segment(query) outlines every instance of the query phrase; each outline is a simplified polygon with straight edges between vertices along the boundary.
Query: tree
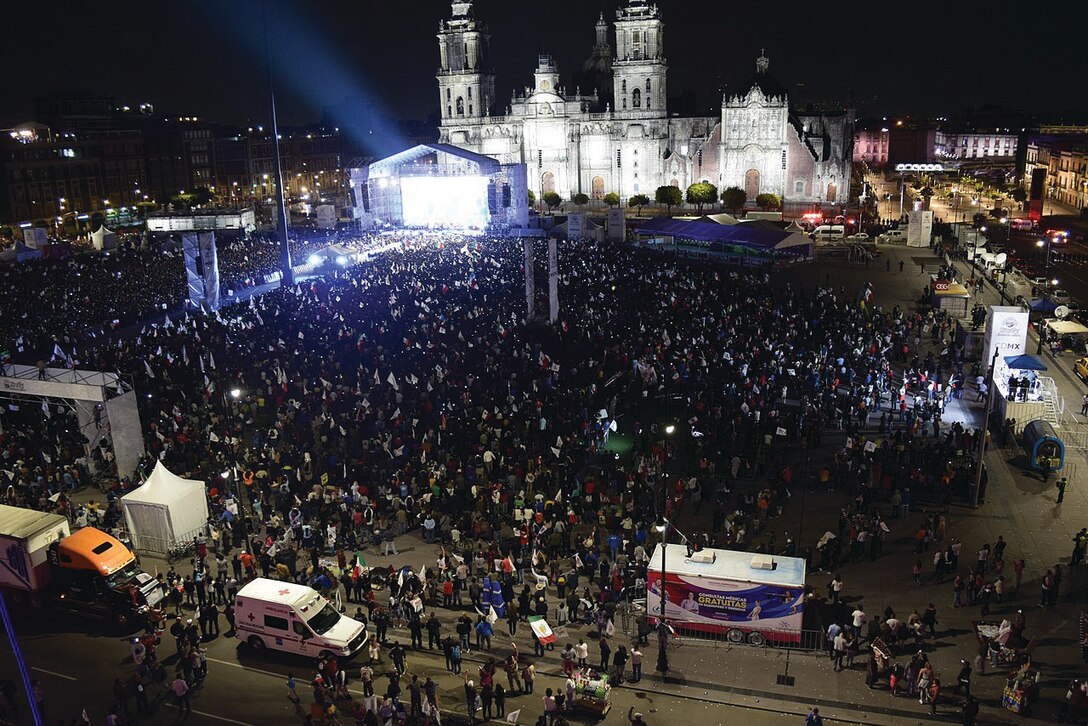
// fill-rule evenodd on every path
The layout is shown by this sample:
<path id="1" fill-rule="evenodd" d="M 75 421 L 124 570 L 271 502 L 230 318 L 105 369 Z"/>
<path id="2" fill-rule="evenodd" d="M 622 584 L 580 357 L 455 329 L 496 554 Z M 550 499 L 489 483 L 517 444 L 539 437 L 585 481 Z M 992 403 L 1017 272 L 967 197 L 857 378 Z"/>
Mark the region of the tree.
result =
<path id="1" fill-rule="evenodd" d="M 136 203 L 135 207 L 136 207 L 139 218 L 146 218 L 149 213 L 157 209 L 158 205 L 154 202 L 148 201 L 141 201 Z"/>
<path id="2" fill-rule="evenodd" d="M 709 182 L 696 182 L 689 186 L 686 193 L 686 199 L 687 203 L 696 205 L 700 212 L 703 204 L 714 204 L 718 199 L 718 191 L 715 185 Z"/>
<path id="3" fill-rule="evenodd" d="M 682 204 L 682 195 L 679 188 L 669 185 L 657 187 L 655 194 L 655 202 L 666 206 L 669 214 L 671 215 L 671 207 Z"/>
<path id="4" fill-rule="evenodd" d="M 743 208 L 747 200 L 747 194 L 743 189 L 734 186 L 725 189 L 721 194 L 721 198 L 725 209 L 731 212 L 735 212 Z"/>
<path id="5" fill-rule="evenodd" d="M 527 192 L 527 203 L 530 208 L 534 207 L 536 204 L 536 196 L 533 190 L 529 189 Z"/>
<path id="6" fill-rule="evenodd" d="M 610 192 L 604 195 L 603 200 L 608 206 L 618 206 L 620 203 L 620 197 L 618 193 Z"/>
<path id="7" fill-rule="evenodd" d="M 580 207 L 583 206 L 589 202 L 589 197 L 584 193 L 577 193 L 572 196 L 572 203 Z"/>
<path id="8" fill-rule="evenodd" d="M 1026 190 L 1021 187 L 1017 186 L 1010 191 L 1010 195 L 1015 202 L 1022 204 L 1027 200 L 1027 194 Z"/>
<path id="9" fill-rule="evenodd" d="M 929 186 L 925 186 L 920 190 L 919 195 L 924 199 L 927 210 L 929 207 L 930 200 L 934 194 L 933 190 Z"/>
<path id="10" fill-rule="evenodd" d="M 768 211 L 772 211 L 781 209 L 781 199 L 776 195 L 772 193 L 761 193 L 756 198 L 756 204 L 761 210 Z"/>
<path id="11" fill-rule="evenodd" d="M 212 200 L 213 196 L 210 190 L 204 186 L 198 186 L 192 190 L 192 205 L 199 207 L 207 204 Z"/>
<path id="12" fill-rule="evenodd" d="M 561 205 L 562 199 L 559 194 L 553 191 L 548 191 L 543 194 L 543 202 L 552 210 L 553 210 Z"/>
<path id="13" fill-rule="evenodd" d="M 628 207 L 635 207 L 638 209 L 638 213 L 641 217 L 643 207 L 651 203 L 648 196 L 644 194 L 637 194 L 630 197 L 628 201 Z"/>

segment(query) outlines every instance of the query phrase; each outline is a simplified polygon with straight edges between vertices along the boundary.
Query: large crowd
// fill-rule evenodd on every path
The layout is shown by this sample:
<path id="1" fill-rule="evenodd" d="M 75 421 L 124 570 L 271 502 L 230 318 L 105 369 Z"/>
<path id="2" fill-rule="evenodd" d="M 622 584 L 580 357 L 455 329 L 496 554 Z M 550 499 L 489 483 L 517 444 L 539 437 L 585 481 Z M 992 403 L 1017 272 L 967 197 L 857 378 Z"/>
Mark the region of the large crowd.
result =
<path id="1" fill-rule="evenodd" d="M 394 536 L 413 530 L 457 553 L 418 578 L 427 602 L 479 601 L 479 579 L 504 562 L 504 597 L 524 613 L 541 607 L 540 598 L 519 578 L 530 572 L 561 588 L 552 604 L 570 622 L 585 619 L 604 631 L 617 604 L 640 586 L 658 517 L 691 517 L 693 544 L 798 554 L 831 573 L 844 561 L 880 557 L 885 515 L 904 516 L 914 503 L 970 496 L 977 433 L 940 424 L 941 404 L 965 385 L 961 350 L 950 340 L 948 322 L 934 314 L 874 307 L 863 293 L 819 285 L 806 289 L 773 283 L 767 274 L 684 264 L 643 250 L 586 242 L 562 243 L 559 254 L 560 319 L 554 327 L 526 319 L 521 241 L 436 234 L 388 239 L 402 244 L 369 260 L 263 294 L 213 314 L 186 313 L 120 334 L 104 328 L 78 351 L 79 366 L 127 373 L 139 392 L 148 456 L 178 474 L 207 481 L 216 517 L 206 535 L 222 542 L 227 556 L 250 558 L 237 579 L 256 572 L 313 583 L 323 575 L 322 556 L 345 560 L 365 546 L 388 548 Z M 41 454 L 63 415 L 44 428 L 3 435 L 7 503 L 49 507 L 51 495 L 64 491 L 66 460 L 46 461 Z M 768 524 L 798 489 L 853 492 L 837 534 L 811 547 L 768 530 Z M 143 250 L 119 252 L 112 262 L 70 262 L 61 277 L 132 263 L 116 274 L 119 281 L 164 275 Z M 232 246 L 230 280 L 252 280 L 275 265 L 274 245 L 252 241 Z M 828 427 L 847 432 L 847 444 L 828 465 L 789 464 L 777 454 L 787 445 L 816 448 Z M 143 281 L 99 298 L 136 315 L 156 310 L 166 293 Z M 622 457 L 606 446 L 611 436 L 628 440 L 631 455 Z M 111 485 L 110 501 L 135 483 L 119 476 Z M 64 320 L 60 317 L 36 319 L 50 331 Z M 23 298 L 15 309 L 46 316 Z M 366 620 L 384 617 L 372 603 Z M 363 601 L 349 577 L 345 590 Z"/>

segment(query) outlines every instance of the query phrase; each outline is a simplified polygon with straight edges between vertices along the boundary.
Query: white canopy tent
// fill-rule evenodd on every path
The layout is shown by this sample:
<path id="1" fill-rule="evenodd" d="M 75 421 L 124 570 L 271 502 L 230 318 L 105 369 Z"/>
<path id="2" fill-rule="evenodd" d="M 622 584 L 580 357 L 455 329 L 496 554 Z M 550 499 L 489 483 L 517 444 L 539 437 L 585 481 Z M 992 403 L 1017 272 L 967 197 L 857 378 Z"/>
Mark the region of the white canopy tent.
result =
<path id="1" fill-rule="evenodd" d="M 191 540 L 206 524 L 209 514 L 205 483 L 200 481 L 185 479 L 172 474 L 161 462 L 157 462 L 154 471 L 142 486 L 122 497 L 121 502 L 128 531 L 136 548 L 165 554 L 174 544 Z"/>
<path id="2" fill-rule="evenodd" d="M 108 250 L 116 247 L 117 241 L 117 237 L 116 233 L 103 226 L 91 233 L 93 248 L 99 250 Z"/>

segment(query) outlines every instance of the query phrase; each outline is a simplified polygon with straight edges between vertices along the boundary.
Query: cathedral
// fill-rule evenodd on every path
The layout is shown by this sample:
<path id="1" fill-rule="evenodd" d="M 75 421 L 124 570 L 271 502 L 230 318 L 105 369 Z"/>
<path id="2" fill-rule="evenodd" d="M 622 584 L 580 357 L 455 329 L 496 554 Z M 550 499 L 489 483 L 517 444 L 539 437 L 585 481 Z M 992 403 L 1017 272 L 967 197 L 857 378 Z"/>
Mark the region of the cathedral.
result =
<path id="1" fill-rule="evenodd" d="M 761 53 L 750 80 L 723 94 L 720 116 L 671 118 L 667 110 L 667 66 L 664 50 L 664 24 L 657 6 L 645 0 L 623 0 L 611 28 L 602 14 L 596 24 L 596 41 L 590 56 L 577 75 L 574 93 L 564 86 L 553 57 L 541 53 L 531 85 L 516 93 L 500 116 L 487 25 L 475 17 L 471 1 L 453 1 L 451 18 L 439 22 L 440 67 L 437 76 L 441 110 L 440 140 L 509 163 L 526 164 L 529 187 L 538 195 L 552 190 L 566 199 L 579 192 L 597 200 L 614 191 L 624 200 L 639 193 L 653 198 L 657 186 L 672 185 L 684 190 L 692 183 L 708 180 L 722 189 L 735 186 L 745 190 L 751 205 L 759 193 L 777 194 L 791 211 L 827 204 L 845 205 L 849 191 L 854 125 L 853 110 L 805 111 L 791 106 L 787 90 L 769 74 L 769 59 Z"/>

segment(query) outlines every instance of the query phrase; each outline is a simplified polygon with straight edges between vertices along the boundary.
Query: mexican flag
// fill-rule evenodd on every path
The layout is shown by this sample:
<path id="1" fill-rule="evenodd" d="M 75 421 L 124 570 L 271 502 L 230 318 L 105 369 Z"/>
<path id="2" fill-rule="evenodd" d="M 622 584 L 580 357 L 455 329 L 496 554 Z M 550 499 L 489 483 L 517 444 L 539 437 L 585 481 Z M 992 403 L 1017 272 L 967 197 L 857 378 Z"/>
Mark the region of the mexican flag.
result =
<path id="1" fill-rule="evenodd" d="M 361 577 L 366 564 L 364 559 L 359 551 L 356 551 L 354 555 L 351 572 L 353 577 L 357 578 Z"/>

